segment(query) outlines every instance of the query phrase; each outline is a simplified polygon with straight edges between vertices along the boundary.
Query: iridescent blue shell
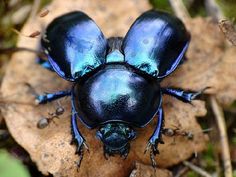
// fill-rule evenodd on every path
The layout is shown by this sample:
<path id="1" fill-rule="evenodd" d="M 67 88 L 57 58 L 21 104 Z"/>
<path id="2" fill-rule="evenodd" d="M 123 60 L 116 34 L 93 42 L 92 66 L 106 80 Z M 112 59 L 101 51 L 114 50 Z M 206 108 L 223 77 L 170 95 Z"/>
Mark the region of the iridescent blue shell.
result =
<path id="1" fill-rule="evenodd" d="M 167 13 L 159 11 L 155 11 L 151 10 L 142 14 L 134 23 L 129 30 L 123 41 L 123 45 L 122 49 L 125 57 L 125 61 L 130 65 L 148 74 L 158 78 L 162 78 L 168 75 L 176 69 L 184 55 L 187 49 L 190 40 L 190 36 L 185 27 L 183 23 L 177 18 Z"/>
<path id="2" fill-rule="evenodd" d="M 97 68 L 101 65 L 105 63 L 105 58 L 107 46 L 107 41 L 103 34 L 99 28 L 92 19 L 82 12 L 71 12 L 55 19 L 53 21 L 47 28 L 44 36 L 42 39 L 42 45 L 48 55 L 49 61 L 55 71 L 64 79 L 72 81 L 76 81 L 87 73 L 92 71 Z"/>
<path id="3" fill-rule="evenodd" d="M 78 85 L 75 91 L 76 95 L 75 104 L 77 107 L 77 112 L 80 118 L 85 125 L 90 128 L 94 128 L 102 124 L 109 122 L 124 122 L 133 126 L 139 127 L 143 127 L 150 122 L 160 106 L 161 100 L 161 92 L 159 83 L 154 79 L 150 80 L 143 77 L 137 74 L 130 70 L 126 67 L 118 64 L 114 65 L 107 65 L 107 66 L 93 75 L 83 82 Z"/>

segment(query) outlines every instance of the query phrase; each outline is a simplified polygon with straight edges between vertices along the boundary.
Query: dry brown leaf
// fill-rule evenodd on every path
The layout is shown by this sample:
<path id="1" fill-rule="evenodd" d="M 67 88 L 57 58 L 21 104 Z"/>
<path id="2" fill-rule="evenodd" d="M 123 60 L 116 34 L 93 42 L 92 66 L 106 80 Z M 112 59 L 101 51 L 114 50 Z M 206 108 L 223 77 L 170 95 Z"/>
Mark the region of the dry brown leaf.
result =
<path id="1" fill-rule="evenodd" d="M 157 169 L 155 170 L 150 166 L 139 163 L 135 163 L 135 169 L 131 172 L 130 177 L 171 177 L 173 176 L 171 172 L 167 170 L 163 169 Z"/>
<path id="2" fill-rule="evenodd" d="M 131 143 L 131 151 L 127 159 L 124 160 L 117 156 L 105 160 L 103 153 L 102 143 L 95 138 L 95 130 L 89 130 L 80 124 L 79 127 L 87 141 L 90 148 L 90 153 L 85 152 L 84 159 L 78 173 L 75 162 L 79 157 L 74 154 L 76 146 L 70 145 L 71 136 L 70 131 L 70 104 L 69 99 L 62 99 L 61 103 L 66 110 L 59 120 L 52 122 L 46 129 L 38 129 L 36 125 L 41 116 L 47 116 L 48 112 L 55 111 L 56 102 L 40 106 L 13 104 L 6 109 L 2 110 L 9 130 L 16 141 L 28 151 L 33 161 L 35 161 L 40 171 L 46 174 L 50 173 L 56 176 L 114 176 L 114 174 L 119 177 L 128 176 L 134 167 L 134 161 L 150 164 L 149 154 L 143 154 L 146 144 L 155 127 L 155 120 L 150 123 L 147 127 L 138 131 L 138 138 Z M 223 57 L 224 53 L 224 40 L 216 25 L 207 20 L 199 18 L 187 22 L 188 28 L 192 35 L 192 40 L 188 54 L 188 61 L 184 64 L 172 75 L 164 80 L 163 86 L 172 86 L 195 90 L 201 89 L 207 86 L 214 87 L 208 92 L 212 94 L 217 93 L 217 97 L 222 103 L 229 104 L 236 98 L 235 84 L 231 84 L 233 76 L 235 78 L 234 70 L 226 70 L 225 67 L 235 68 L 235 62 L 228 59 L 231 55 Z M 51 12 L 43 18 L 39 17 L 28 22 L 23 29 L 22 33 L 30 34 L 30 32 L 43 28 L 54 18 L 66 12 L 77 10 L 83 10 L 97 22 L 106 36 L 111 36 L 115 35 L 123 36 L 136 17 L 144 11 L 150 8 L 146 1 L 136 0 L 129 1 L 123 0 L 116 4 L 113 0 L 94 1 L 71 0 L 65 1 L 54 1 L 48 8 Z M 190 131 L 194 133 L 194 140 L 189 140 L 185 137 L 175 137 L 175 144 L 172 137 L 164 137 L 165 144 L 160 146 L 160 155 L 156 156 L 159 167 L 167 167 L 176 164 L 189 157 L 195 152 L 202 151 L 205 147 L 205 143 L 207 139 L 201 131 L 201 129 L 195 118 L 206 114 L 206 110 L 203 101 L 194 101 L 192 105 L 183 103 L 173 98 L 164 96 L 165 126 L 174 128 L 176 126 L 186 131 Z M 4 78 L 1 89 L 3 96 L 7 96 L 12 95 L 10 99 L 33 104 L 34 97 L 27 86 L 23 83 L 28 82 L 35 88 L 38 93 L 51 92 L 70 88 L 70 84 L 57 76 L 56 74 L 48 71 L 35 64 L 35 55 L 28 52 L 23 52 L 14 54 L 9 65 Z M 24 47 L 35 49 L 39 47 L 39 43 L 38 39 L 33 39 L 20 36 L 18 44 L 19 47 Z M 225 88 L 230 90 L 226 93 Z"/>
<path id="3" fill-rule="evenodd" d="M 192 36 L 192 40 L 190 44 L 190 47 L 187 53 L 187 57 L 189 60 L 175 71 L 170 78 L 164 80 L 163 85 L 172 85 L 176 87 L 181 87 L 181 88 L 197 90 L 208 86 L 213 87 L 205 92 L 211 94 L 215 94 L 217 98 L 221 104 L 226 106 L 232 104 L 236 97 L 236 84 L 234 84 L 236 77 L 236 57 L 235 59 L 236 47 L 226 48 L 224 37 L 217 25 L 209 19 L 205 20 L 201 18 L 198 18 L 187 22 L 187 26 Z"/>

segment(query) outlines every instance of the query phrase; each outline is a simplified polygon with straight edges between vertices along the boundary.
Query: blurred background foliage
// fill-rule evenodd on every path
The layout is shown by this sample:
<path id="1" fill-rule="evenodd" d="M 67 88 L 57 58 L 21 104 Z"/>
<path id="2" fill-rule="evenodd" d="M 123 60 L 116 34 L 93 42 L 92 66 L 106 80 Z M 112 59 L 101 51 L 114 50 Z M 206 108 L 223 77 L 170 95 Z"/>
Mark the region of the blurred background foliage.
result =
<path id="1" fill-rule="evenodd" d="M 0 0 L 0 82 L 1 82 L 6 64 L 7 64 L 12 54 L 8 49 L 16 47 L 16 44 L 18 35 L 12 29 L 20 31 L 31 11 L 34 0 Z M 5 132 L 6 127 L 0 116 L 0 177 L 18 177 L 43 176 L 37 170 L 35 166 L 31 161 L 27 153 L 15 143 L 13 139 Z M 217 164 L 219 160 L 217 155 L 219 152 L 210 141 L 207 150 L 203 153 L 199 155 L 201 168 L 203 168 L 212 174 L 222 174 L 222 170 L 218 168 L 219 164 Z M 230 144 L 232 151 L 232 161 L 234 169 L 234 176 L 236 177 L 236 128 L 232 128 L 235 124 L 235 113 L 232 115 L 232 111 L 226 110 L 227 124 Z M 206 0 L 184 0 L 185 6 L 192 17 L 201 16 L 210 16 L 206 9 Z M 234 22 L 236 15 L 236 0 L 214 0 L 216 1 L 224 16 Z M 150 0 L 150 2 L 154 8 L 164 10 L 173 13 L 168 0 Z M 200 175 L 190 170 L 185 176 L 192 177 L 197 177 Z M 42 7 L 51 2 L 51 0 L 41 0 L 40 6 Z M 209 127 L 212 123 L 210 119 L 209 121 L 202 124 L 202 126 Z M 231 106 L 235 112 L 236 104 Z"/>
<path id="2" fill-rule="evenodd" d="M 30 177 L 30 174 L 27 169 L 26 166 L 24 166 L 20 160 L 18 160 L 12 156 L 5 150 L 0 150 L 0 177 Z"/>

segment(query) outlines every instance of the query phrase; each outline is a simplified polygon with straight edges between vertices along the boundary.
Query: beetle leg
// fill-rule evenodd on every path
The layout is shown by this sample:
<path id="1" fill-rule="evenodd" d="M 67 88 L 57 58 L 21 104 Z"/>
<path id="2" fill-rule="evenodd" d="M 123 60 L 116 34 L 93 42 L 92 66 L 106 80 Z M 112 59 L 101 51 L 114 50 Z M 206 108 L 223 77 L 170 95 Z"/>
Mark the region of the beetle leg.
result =
<path id="1" fill-rule="evenodd" d="M 209 87 L 205 87 L 205 88 L 197 92 L 191 91 L 185 91 L 181 89 L 173 88 L 162 88 L 162 92 L 165 94 L 173 96 L 178 99 L 186 103 L 191 103 L 191 101 L 195 99 L 205 91 L 205 90 L 211 88 Z"/>
<path id="2" fill-rule="evenodd" d="M 72 93 L 71 92 L 70 90 L 66 90 L 64 91 L 60 91 L 53 93 L 49 93 L 41 95 L 37 95 L 36 98 L 36 103 L 39 104 L 47 104 L 45 103 L 50 102 L 63 97 L 68 96 Z"/>
<path id="3" fill-rule="evenodd" d="M 51 71 L 54 72 L 54 70 L 52 66 L 51 65 L 48 60 L 40 59 L 42 58 L 37 58 L 36 61 L 36 63 L 40 64 L 42 67 Z"/>
<path id="4" fill-rule="evenodd" d="M 72 135 L 73 139 L 72 137 L 72 142 L 70 143 L 75 143 L 77 147 L 76 150 L 76 155 L 77 153 L 80 157 L 79 162 L 78 160 L 77 164 L 79 168 L 81 163 L 82 162 L 84 150 L 83 148 L 86 148 L 88 151 L 88 147 L 85 141 L 85 140 L 80 132 L 78 128 L 77 121 L 77 114 L 74 103 L 74 95 L 73 90 L 72 88 L 71 95 L 72 112 L 71 119 L 71 127 Z"/>
<path id="5" fill-rule="evenodd" d="M 154 156 L 157 154 L 159 154 L 158 146 L 159 142 L 160 144 L 164 144 L 164 143 L 162 139 L 162 131 L 164 124 L 164 113 L 162 107 L 160 107 L 158 111 L 158 118 L 157 125 L 154 132 L 150 138 L 148 143 L 147 145 L 144 153 L 146 153 L 146 151 L 150 150 L 150 157 L 152 164 L 152 165 L 155 169 L 156 165 L 156 162 Z"/>

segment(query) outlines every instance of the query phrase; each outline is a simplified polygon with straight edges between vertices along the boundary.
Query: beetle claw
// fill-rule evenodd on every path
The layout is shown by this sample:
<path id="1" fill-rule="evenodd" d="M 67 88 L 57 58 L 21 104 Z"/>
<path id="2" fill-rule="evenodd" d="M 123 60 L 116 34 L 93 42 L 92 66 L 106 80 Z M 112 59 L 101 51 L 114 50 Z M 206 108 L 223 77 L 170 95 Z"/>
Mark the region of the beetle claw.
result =
<path id="1" fill-rule="evenodd" d="M 197 98 L 199 96 L 205 92 L 203 91 L 207 91 L 205 90 L 212 88 L 208 86 L 209 87 L 206 87 L 197 92 L 194 92 L 196 93 L 191 96 L 191 100 L 193 100 Z"/>
<path id="2" fill-rule="evenodd" d="M 161 139 L 157 139 L 154 143 L 149 141 L 146 146 L 144 153 L 147 153 L 145 152 L 150 151 L 150 157 L 153 168 L 156 168 L 157 166 L 156 160 L 155 159 L 155 155 L 160 154 L 158 147 L 159 142 L 160 144 L 164 144 L 164 141 L 160 138 Z"/>
<path id="3" fill-rule="evenodd" d="M 70 142 L 70 146 L 71 145 L 75 144 L 75 139 L 73 137 Z"/>
<path id="4" fill-rule="evenodd" d="M 108 155 L 104 150 L 104 153 L 103 154 L 105 159 L 108 160 L 109 153 Z"/>
<path id="5" fill-rule="evenodd" d="M 150 157 L 152 165 L 152 166 L 155 170 L 157 168 L 157 164 L 155 158 L 155 153 L 152 152 L 154 151 L 150 151 Z"/>
<path id="6" fill-rule="evenodd" d="M 122 154 L 121 156 L 123 159 L 124 160 L 127 158 L 128 154 L 129 153 L 124 153 L 126 154 Z"/>
<path id="7" fill-rule="evenodd" d="M 159 152 L 159 151 L 157 147 L 157 143 L 156 145 L 150 142 L 148 142 L 144 152 L 145 153 L 148 151 L 150 151 L 150 157 L 153 168 L 156 168 L 157 166 L 156 160 L 155 159 L 155 155 L 160 153 Z"/>
<path id="8" fill-rule="evenodd" d="M 80 157 L 78 161 L 76 161 L 77 168 L 77 172 L 79 170 L 81 163 L 83 159 L 83 150 L 81 150 L 79 157 L 80 155 Z"/>
<path id="9" fill-rule="evenodd" d="M 78 168 L 78 170 L 80 166 L 83 159 L 84 152 L 84 148 L 87 149 L 88 153 L 89 152 L 89 148 L 84 139 L 82 142 L 77 141 L 77 139 L 75 138 L 73 138 L 70 143 L 72 144 L 76 144 L 76 149 L 75 154 L 78 154 L 79 155 L 79 159 L 80 160 L 76 161 L 76 164 Z"/>
<path id="10" fill-rule="evenodd" d="M 77 145 L 76 151 L 75 154 L 79 154 L 79 155 L 83 153 L 85 147 L 86 150 L 87 148 L 88 153 L 89 151 L 89 149 L 86 143 L 84 142 L 82 143 Z"/>

